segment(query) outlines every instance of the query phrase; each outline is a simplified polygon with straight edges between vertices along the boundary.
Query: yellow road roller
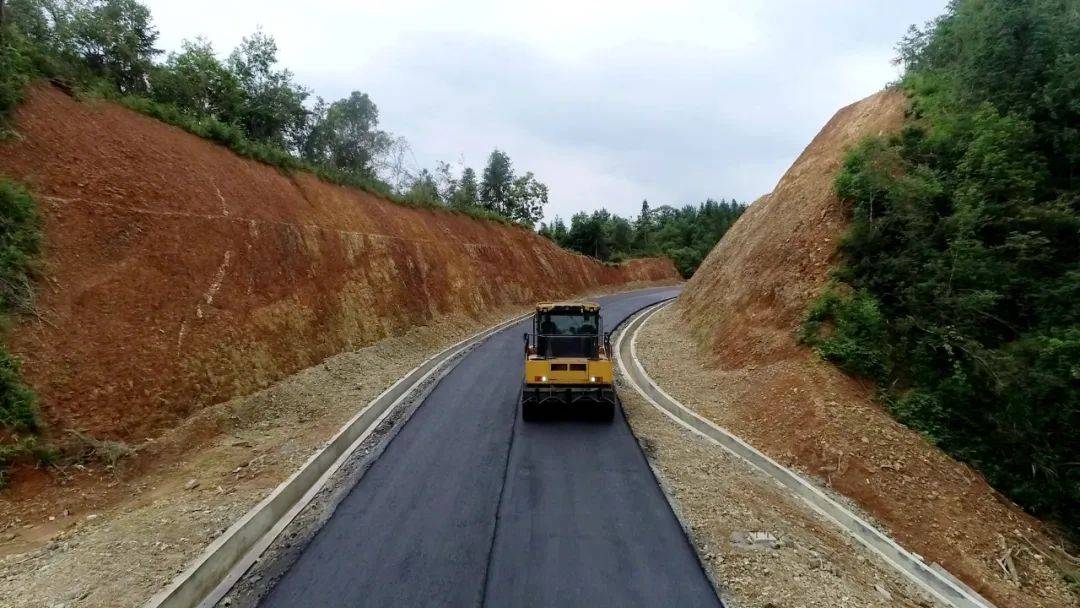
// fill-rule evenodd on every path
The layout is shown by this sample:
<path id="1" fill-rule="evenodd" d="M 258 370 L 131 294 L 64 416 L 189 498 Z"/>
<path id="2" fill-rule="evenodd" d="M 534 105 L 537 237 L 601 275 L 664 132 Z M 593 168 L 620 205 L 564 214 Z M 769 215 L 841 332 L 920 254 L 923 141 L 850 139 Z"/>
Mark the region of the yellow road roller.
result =
<path id="1" fill-rule="evenodd" d="M 610 338 L 603 330 L 599 304 L 591 302 L 542 302 L 537 305 L 532 324 L 532 332 L 524 334 L 525 350 L 525 361 L 521 403 L 523 420 L 536 420 L 555 413 L 576 413 L 611 421 L 615 410 Z"/>

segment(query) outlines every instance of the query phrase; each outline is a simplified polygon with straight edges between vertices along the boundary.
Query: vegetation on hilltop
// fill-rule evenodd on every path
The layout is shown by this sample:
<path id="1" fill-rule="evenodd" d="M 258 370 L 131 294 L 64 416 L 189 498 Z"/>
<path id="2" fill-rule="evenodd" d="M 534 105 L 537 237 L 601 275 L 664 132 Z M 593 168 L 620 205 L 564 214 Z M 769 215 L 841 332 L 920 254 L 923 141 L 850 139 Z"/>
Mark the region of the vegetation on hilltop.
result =
<path id="1" fill-rule="evenodd" d="M 994 486 L 1037 515 L 1060 521 L 1075 535 L 1080 534 L 1080 362 L 1080 94 L 1080 12 L 1070 0 L 954 0 L 943 16 L 921 29 L 914 28 L 898 47 L 905 72 L 901 84 L 912 100 L 906 127 L 897 136 L 872 138 L 850 152 L 835 185 L 840 196 L 852 204 L 853 223 L 842 244 L 843 262 L 830 289 L 810 308 L 803 337 L 845 370 L 878 380 L 893 414 L 953 455 L 976 466 Z"/>
<path id="2" fill-rule="evenodd" d="M 496 147 L 481 172 L 462 165 L 459 172 L 443 161 L 433 169 L 411 169 L 407 142 L 379 128 L 378 108 L 368 95 L 359 91 L 333 102 L 311 97 L 311 91 L 296 82 L 292 71 L 279 67 L 275 39 L 259 30 L 247 37 L 230 53 L 222 58 L 205 38 L 186 40 L 179 51 L 162 56 L 149 10 L 136 0 L 9 0 L 0 3 L 0 69 L 0 115 L 15 106 L 30 79 L 43 75 L 85 94 L 106 96 L 131 108 L 232 148 L 236 153 L 288 170 L 308 170 L 331 182 L 359 187 L 405 204 L 452 209 L 472 216 L 533 227 L 542 219 L 549 197 L 549 188 L 531 172 L 517 173 L 508 154 Z M 626 241 L 625 221 L 603 211 L 572 217 L 569 240 L 559 237 L 559 218 L 551 226 L 555 242 L 606 261 L 636 255 L 670 254 L 688 276 L 730 223 L 713 218 L 716 213 L 709 202 L 697 208 L 662 208 L 631 225 L 630 241 Z M 652 221 L 656 221 L 657 242 L 651 241 Z M 640 240 L 632 233 L 640 228 L 646 231 Z M 708 225 L 697 225 L 698 214 Z"/>
<path id="3" fill-rule="evenodd" d="M 9 0 L 0 3 L 0 114 L 11 110 L 19 101 L 27 84 L 35 77 L 47 77 L 82 94 L 105 96 L 153 117 L 225 145 L 240 154 L 288 170 L 308 170 L 331 182 L 362 188 L 404 204 L 453 209 L 475 217 L 532 226 L 542 216 L 548 189 L 529 172 L 517 177 L 509 169 L 509 156 L 498 150 L 493 151 L 481 190 L 494 195 L 451 197 L 449 186 L 470 176 L 475 186 L 475 172 L 467 168 L 460 180 L 451 177 L 448 164 L 440 163 L 441 188 L 430 170 L 413 170 L 405 160 L 410 157 L 407 142 L 379 128 L 378 108 L 369 96 L 359 91 L 333 102 L 311 97 L 311 92 L 296 82 L 292 71 L 278 66 L 276 41 L 260 30 L 242 40 L 236 49 L 222 59 L 207 40 L 200 38 L 183 42 L 181 50 L 157 61 L 162 54 L 155 46 L 158 35 L 148 9 L 135 0 Z M 506 171 L 492 173 L 500 162 Z"/>
<path id="4" fill-rule="evenodd" d="M 566 248 L 606 261 L 618 262 L 633 257 L 662 255 L 672 258 L 683 277 L 689 278 L 720 239 L 746 209 L 746 205 L 735 201 L 715 201 L 711 199 L 697 205 L 688 205 L 678 208 L 666 205 L 654 209 L 644 200 L 639 215 L 632 221 L 601 209 L 591 213 L 580 212 L 572 216 L 569 227 L 557 216 L 550 225 L 541 224 L 540 233 Z"/>

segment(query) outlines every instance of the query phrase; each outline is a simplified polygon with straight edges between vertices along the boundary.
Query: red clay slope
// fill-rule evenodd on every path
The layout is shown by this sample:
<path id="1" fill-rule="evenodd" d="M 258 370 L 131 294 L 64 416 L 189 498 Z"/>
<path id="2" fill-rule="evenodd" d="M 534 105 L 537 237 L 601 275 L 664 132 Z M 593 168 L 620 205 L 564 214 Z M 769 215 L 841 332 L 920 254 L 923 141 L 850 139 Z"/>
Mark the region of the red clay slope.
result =
<path id="1" fill-rule="evenodd" d="M 671 260 L 640 260 L 615 268 L 566 251 L 527 230 L 474 220 L 460 214 L 403 207 L 367 193 L 323 183 L 307 173 L 293 176 L 235 155 L 227 149 L 109 103 L 80 103 L 50 87 L 37 87 L 14 114 L 17 137 L 0 143 L 0 174 L 27 181 L 38 196 L 46 237 L 46 269 L 37 298 L 41 319 L 22 323 L 11 335 L 12 350 L 24 359 L 24 376 L 38 390 L 49 424 L 127 440 L 144 439 L 198 407 L 251 391 L 341 351 L 374 342 L 405 327 L 457 313 L 479 316 L 500 306 L 525 303 L 606 286 L 678 279 Z"/>
<path id="2" fill-rule="evenodd" d="M 836 197 L 833 185 L 845 151 L 865 137 L 900 129 L 907 104 L 903 93 L 893 90 L 882 92 L 840 110 L 807 147 L 771 193 L 753 204 L 707 257 L 678 300 L 676 312 L 718 374 L 716 402 L 723 405 L 706 414 L 778 460 L 818 476 L 868 512 L 908 548 L 945 567 L 1003 608 L 1027 608 L 1075 605 L 1062 580 L 1031 545 L 1050 545 L 1039 523 L 995 492 L 976 471 L 954 460 L 891 417 L 875 400 L 874 387 L 847 376 L 796 342 L 799 325 L 809 303 L 820 291 L 837 256 L 837 244 L 849 221 L 848 207 Z M 1007 547 L 1018 570 L 1018 581 L 1009 581 L 998 563 Z"/>

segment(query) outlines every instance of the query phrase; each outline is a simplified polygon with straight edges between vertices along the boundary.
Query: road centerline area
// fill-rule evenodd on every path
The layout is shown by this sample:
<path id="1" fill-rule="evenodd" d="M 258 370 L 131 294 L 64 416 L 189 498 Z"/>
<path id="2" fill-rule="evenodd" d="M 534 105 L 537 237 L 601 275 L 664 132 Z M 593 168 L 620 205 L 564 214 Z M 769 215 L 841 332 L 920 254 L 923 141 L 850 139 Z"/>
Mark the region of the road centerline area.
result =
<path id="1" fill-rule="evenodd" d="M 264 600 L 262 606 L 577 605 L 603 606 L 720 605 L 622 415 L 611 424 L 572 420 L 525 424 L 517 419 L 522 366 L 521 323 L 487 338 L 444 377 Z M 609 328 L 640 308 L 675 295 L 678 288 L 646 290 L 599 298 Z"/>

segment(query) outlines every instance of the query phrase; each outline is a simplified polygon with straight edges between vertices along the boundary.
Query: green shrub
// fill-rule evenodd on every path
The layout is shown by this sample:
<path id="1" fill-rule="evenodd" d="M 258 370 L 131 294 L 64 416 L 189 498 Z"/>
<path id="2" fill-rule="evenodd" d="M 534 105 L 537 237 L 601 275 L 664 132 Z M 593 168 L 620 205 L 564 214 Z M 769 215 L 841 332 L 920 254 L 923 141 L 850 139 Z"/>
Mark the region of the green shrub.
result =
<path id="1" fill-rule="evenodd" d="M 40 221 L 34 201 L 26 189 L 13 181 L 0 179 L 0 313 L 23 310 L 30 306 L 33 296 L 33 277 L 36 272 L 36 259 L 41 246 Z"/>
<path id="2" fill-rule="evenodd" d="M 904 424 L 921 432 L 934 443 L 939 443 L 948 437 L 948 420 L 947 411 L 936 395 L 913 388 L 897 398 L 887 399 L 889 409 L 898 420 Z"/>
<path id="3" fill-rule="evenodd" d="M 40 430 L 35 394 L 21 381 L 19 361 L 4 348 L 0 346 L 0 424 L 10 431 L 35 432 Z"/>
<path id="4" fill-rule="evenodd" d="M 830 287 L 809 309 L 803 325 L 802 341 L 815 347 L 822 358 L 835 363 L 847 372 L 878 380 L 883 379 L 888 370 L 886 321 L 882 315 L 874 298 L 865 292 L 841 295 L 835 287 Z"/>
<path id="5" fill-rule="evenodd" d="M 25 88 L 30 81 L 33 70 L 33 64 L 26 52 L 24 43 L 14 28 L 4 26 L 4 30 L 0 32 L 0 117 L 4 116 L 15 107 L 22 98 Z"/>
<path id="6" fill-rule="evenodd" d="M 34 200 L 25 188 L 11 180 L 0 179 L 0 319 L 4 319 L 12 312 L 31 310 L 33 298 L 33 278 L 36 272 L 36 258 L 41 247 L 40 222 Z M 12 436 L 38 433 L 40 426 L 35 394 L 21 381 L 19 360 L 9 353 L 4 345 L 0 345 L 0 425 Z M 29 438 L 25 436 L 11 444 L 0 444 L 0 466 L 18 454 L 31 453 L 27 447 Z"/>

